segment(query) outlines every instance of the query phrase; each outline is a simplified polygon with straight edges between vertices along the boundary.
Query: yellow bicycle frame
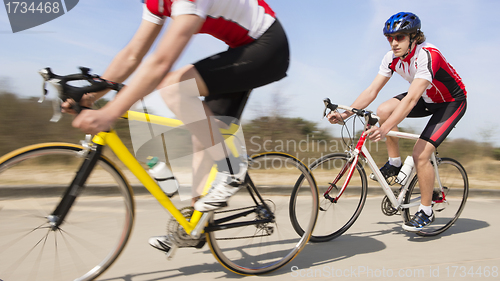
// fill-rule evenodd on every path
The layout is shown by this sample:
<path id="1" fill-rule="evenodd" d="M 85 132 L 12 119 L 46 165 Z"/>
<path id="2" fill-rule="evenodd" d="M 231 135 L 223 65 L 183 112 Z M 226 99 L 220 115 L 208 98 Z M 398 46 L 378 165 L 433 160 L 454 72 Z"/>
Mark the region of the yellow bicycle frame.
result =
<path id="1" fill-rule="evenodd" d="M 169 213 L 175 218 L 189 235 L 198 223 L 203 213 L 195 210 L 189 222 L 184 216 L 175 206 L 168 197 L 161 189 L 156 182 L 146 171 L 123 143 L 115 131 L 111 130 L 110 132 L 102 132 L 95 136 L 92 141 L 96 144 L 105 146 L 107 145 L 124 164 L 139 180 L 144 186 Z M 177 127 L 184 124 L 179 120 L 142 113 L 140 112 L 129 111 L 121 118 L 150 123 L 172 127 Z M 225 138 L 225 143 L 234 155 L 239 156 L 234 142 L 235 138 L 234 133 L 238 130 L 239 126 L 232 123 L 229 129 L 221 129 L 221 132 Z M 213 166 L 203 192 L 205 193 L 209 190 L 210 184 L 214 179 L 217 171 Z"/>

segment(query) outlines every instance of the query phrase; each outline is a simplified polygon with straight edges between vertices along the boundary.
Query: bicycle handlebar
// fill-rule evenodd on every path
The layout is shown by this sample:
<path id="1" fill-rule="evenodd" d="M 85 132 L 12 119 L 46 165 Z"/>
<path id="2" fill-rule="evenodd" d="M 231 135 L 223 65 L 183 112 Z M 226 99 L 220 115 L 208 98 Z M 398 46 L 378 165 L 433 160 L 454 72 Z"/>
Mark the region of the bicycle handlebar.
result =
<path id="1" fill-rule="evenodd" d="M 377 115 L 373 114 L 373 112 L 366 110 L 362 109 L 358 109 L 343 105 L 333 104 L 331 102 L 329 98 L 325 98 L 323 101 L 325 105 L 325 109 L 323 115 L 325 116 L 327 115 L 327 111 L 329 108 L 330 112 L 334 111 L 338 109 L 342 109 L 353 113 L 360 117 L 364 117 L 368 125 L 372 126 L 377 124 L 380 119 Z"/>
<path id="2" fill-rule="evenodd" d="M 79 113 L 81 112 L 82 108 L 79 103 L 84 94 L 110 89 L 118 92 L 122 89 L 124 85 L 120 83 L 117 83 L 104 79 L 97 75 L 89 73 L 91 69 L 84 67 L 79 67 L 81 73 L 62 76 L 53 73 L 49 66 L 40 70 L 39 73 L 43 78 L 43 93 L 39 102 L 43 102 L 48 91 L 46 89 L 46 83 L 48 82 L 55 86 L 58 92 L 58 96 L 60 100 L 64 101 L 71 99 L 75 101 L 75 103 L 71 105 L 72 109 Z M 85 81 L 91 84 L 90 85 L 81 87 L 73 86 L 67 83 L 71 81 Z M 60 119 L 60 113 L 55 112 L 51 121 L 57 118 L 56 122 Z M 59 111 L 60 109 L 60 101 L 55 101 L 59 103 Z M 53 110 L 56 110 L 55 106 Z"/>

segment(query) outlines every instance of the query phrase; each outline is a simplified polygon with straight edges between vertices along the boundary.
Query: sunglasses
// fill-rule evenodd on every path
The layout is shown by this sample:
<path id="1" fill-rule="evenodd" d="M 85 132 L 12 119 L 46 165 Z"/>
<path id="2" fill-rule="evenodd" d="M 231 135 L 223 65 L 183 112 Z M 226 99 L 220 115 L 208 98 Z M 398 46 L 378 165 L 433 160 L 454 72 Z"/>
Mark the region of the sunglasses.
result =
<path id="1" fill-rule="evenodd" d="M 402 41 L 403 40 L 408 36 L 404 34 L 397 34 L 399 35 L 391 36 L 386 36 L 388 41 L 391 43 L 392 43 L 394 39 L 395 40 L 398 42 Z"/>

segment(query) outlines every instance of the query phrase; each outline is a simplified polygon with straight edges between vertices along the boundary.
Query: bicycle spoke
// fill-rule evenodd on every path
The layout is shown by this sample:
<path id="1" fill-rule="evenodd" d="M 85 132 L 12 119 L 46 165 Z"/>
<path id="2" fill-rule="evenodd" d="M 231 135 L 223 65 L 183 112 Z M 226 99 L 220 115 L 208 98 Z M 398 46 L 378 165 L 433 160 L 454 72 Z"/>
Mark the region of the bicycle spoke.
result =
<path id="1" fill-rule="evenodd" d="M 310 241 L 318 242 L 322 242 L 331 240 L 339 236 L 349 229 L 359 216 L 366 200 L 367 188 L 366 176 L 363 168 L 359 165 L 353 166 L 351 159 L 352 158 L 345 154 L 334 153 L 323 157 L 314 162 L 310 167 L 318 183 L 318 187 L 320 192 L 320 210 L 318 214 L 318 220 Z M 344 190 L 338 190 L 338 193 L 332 195 L 333 186 L 343 186 L 347 185 Z M 345 173 L 353 169 L 350 177 Z M 330 182 L 332 176 L 334 180 Z M 291 196 L 295 196 L 294 192 Z"/>
<path id="2" fill-rule="evenodd" d="M 275 153 L 270 153 L 257 156 L 252 159 L 252 166 L 248 168 L 251 179 L 249 183 L 252 196 L 248 196 L 247 192 L 241 192 L 232 197 L 230 203 L 232 208 L 237 210 L 254 209 L 247 217 L 234 218 L 234 223 L 242 223 L 240 227 L 226 228 L 221 224 L 222 229 L 207 233 L 207 239 L 212 250 L 222 264 L 232 271 L 241 274 L 261 274 L 277 269 L 285 264 L 294 257 L 307 242 L 308 233 L 298 236 L 293 227 L 289 216 L 290 194 L 297 180 L 303 173 L 307 173 L 307 177 L 302 186 L 301 195 L 298 201 L 300 203 L 301 217 L 305 220 L 309 216 L 309 232 L 313 228 L 317 209 L 317 191 L 312 178 L 305 167 L 298 168 L 299 162 L 294 158 L 285 154 Z M 212 223 L 220 219 L 224 220 L 223 213 L 218 211 L 212 219 Z M 255 221 L 251 224 L 246 223 L 250 221 Z"/>
<path id="3" fill-rule="evenodd" d="M 434 236 L 440 234 L 452 226 L 456 221 L 460 215 L 465 205 L 468 195 L 468 179 L 464 168 L 455 160 L 448 158 L 442 158 L 439 162 L 438 168 L 439 176 L 445 192 L 446 201 L 439 203 L 433 203 L 433 209 L 435 213 L 435 221 L 430 225 L 417 234 L 424 236 Z M 404 215 L 407 220 L 417 211 L 420 201 L 420 190 L 418 184 L 418 177 L 415 177 L 410 185 L 405 198 L 405 204 L 412 202 L 412 207 L 404 210 Z M 435 189 L 435 193 L 440 195 L 441 191 L 436 178 Z M 439 196 L 433 196 L 433 202 L 439 199 Z"/>
<path id="4" fill-rule="evenodd" d="M 0 198 L 0 225 L 9 225 L 8 229 L 0 229 L 0 275 L 7 280 L 74 280 L 86 275 L 85 280 L 92 280 L 101 273 L 116 259 L 128 237 L 131 229 L 133 216 L 133 204 L 127 184 L 117 170 L 103 158 L 99 158 L 84 187 L 65 218 L 63 224 L 57 226 L 57 221 L 50 218 L 64 193 L 64 186 L 69 186 L 81 164 L 82 159 L 77 157 L 76 151 L 81 150 L 73 145 L 37 145 L 23 150 L 0 164 L 0 188 L 13 191 L 5 198 Z"/>

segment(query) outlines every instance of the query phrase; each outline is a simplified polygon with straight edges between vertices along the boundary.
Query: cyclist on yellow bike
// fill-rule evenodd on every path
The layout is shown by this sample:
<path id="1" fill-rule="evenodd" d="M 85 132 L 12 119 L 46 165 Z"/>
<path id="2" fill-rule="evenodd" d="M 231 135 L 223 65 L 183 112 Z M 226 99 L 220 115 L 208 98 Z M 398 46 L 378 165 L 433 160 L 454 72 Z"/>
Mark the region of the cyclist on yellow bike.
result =
<path id="1" fill-rule="evenodd" d="M 431 155 L 447 136 L 462 117 L 466 110 L 466 99 L 467 93 L 460 77 L 453 67 L 447 62 L 437 47 L 425 41 L 425 37 L 421 30 L 421 21 L 414 13 L 400 12 L 390 17 L 385 23 L 383 31 L 392 48 L 384 57 L 377 76 L 369 87 L 360 94 L 351 107 L 362 109 L 367 107 L 377 96 L 380 91 L 389 80 L 395 71 L 411 84 L 407 92 L 399 95 L 381 104 L 377 110 L 377 114 L 380 118 L 380 127 L 374 126 L 367 131 L 371 140 L 376 141 L 384 139 L 390 130 L 397 130 L 397 125 L 406 117 L 417 117 L 432 116 L 414 147 L 412 156 L 416 167 L 421 195 L 421 204 L 413 219 L 403 225 L 403 230 L 417 232 L 434 221 L 435 217 L 432 208 L 432 201 L 435 173 L 429 160 Z M 389 160 L 380 170 L 386 179 L 397 175 L 402 166 L 397 138 L 388 137 L 386 142 L 389 156 Z M 341 114 L 333 112 L 328 117 L 331 123 L 336 123 L 348 117 L 351 113 L 345 112 Z"/>
<path id="2" fill-rule="evenodd" d="M 194 204 L 195 209 L 204 212 L 227 206 L 226 200 L 237 191 L 246 173 L 246 163 L 239 158 L 234 156 L 225 148 L 223 138 L 218 129 L 223 123 L 214 124 L 210 122 L 212 116 L 228 116 L 238 118 L 246 101 L 248 91 L 284 78 L 289 64 L 289 50 L 287 37 L 273 10 L 262 0 L 145 0 L 142 23 L 128 45 L 116 55 L 102 77 L 115 82 L 123 82 L 140 66 L 133 78 L 120 92 L 115 99 L 99 110 L 84 110 L 73 120 L 73 125 L 85 132 L 94 134 L 108 129 L 137 101 L 157 89 L 170 109 L 186 126 L 192 134 L 194 150 L 193 169 L 195 176 L 206 179 L 213 164 L 217 164 L 218 173 L 208 194 Z M 191 38 L 196 32 L 209 34 L 225 42 L 229 46 L 227 50 L 174 71 L 171 68 L 187 45 Z M 152 54 L 141 64 L 143 58 L 159 34 L 167 18 L 171 18 L 171 23 Z M 96 99 L 103 96 L 105 91 L 84 96 L 81 103 L 88 106 Z M 149 242 L 155 247 L 163 249 L 162 244 L 169 244 L 168 237 L 158 237 Z M 200 179 L 193 181 L 193 189 L 199 190 L 203 183 Z M 182 83 L 184 81 L 196 82 L 194 88 Z M 62 105 L 69 113 L 69 102 Z M 204 102 L 200 102 L 200 96 L 205 97 Z"/>

